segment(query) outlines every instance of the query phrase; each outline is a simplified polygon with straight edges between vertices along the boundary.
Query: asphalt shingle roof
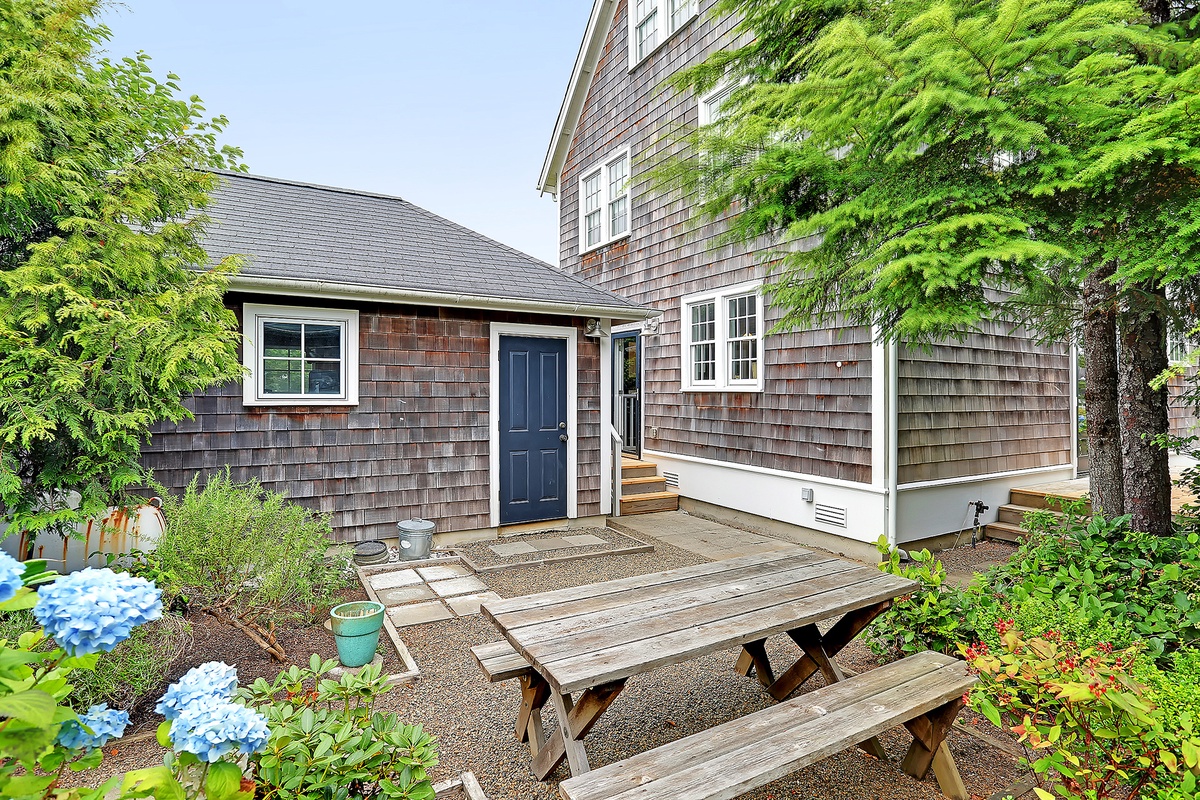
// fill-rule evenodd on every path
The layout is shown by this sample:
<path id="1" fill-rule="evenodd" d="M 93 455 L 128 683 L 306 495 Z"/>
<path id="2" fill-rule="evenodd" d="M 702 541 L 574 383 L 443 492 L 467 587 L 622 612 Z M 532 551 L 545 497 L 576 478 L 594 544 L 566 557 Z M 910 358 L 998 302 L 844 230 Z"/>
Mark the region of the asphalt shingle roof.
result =
<path id="1" fill-rule="evenodd" d="M 241 253 L 249 257 L 240 274 L 249 277 L 322 282 L 387 289 L 629 309 L 640 309 L 637 304 L 565 273 L 555 267 L 396 197 L 221 171 L 222 180 L 206 213 L 212 219 L 203 244 L 212 258 Z"/>

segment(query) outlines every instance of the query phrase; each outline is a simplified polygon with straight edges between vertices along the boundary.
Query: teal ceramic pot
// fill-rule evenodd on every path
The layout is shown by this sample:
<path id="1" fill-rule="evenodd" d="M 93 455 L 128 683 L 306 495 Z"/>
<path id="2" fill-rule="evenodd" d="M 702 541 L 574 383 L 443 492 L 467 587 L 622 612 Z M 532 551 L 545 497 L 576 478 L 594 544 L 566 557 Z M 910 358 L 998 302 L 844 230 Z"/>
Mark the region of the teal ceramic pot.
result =
<path id="1" fill-rule="evenodd" d="M 342 666 L 350 668 L 360 667 L 370 662 L 376 653 L 379 637 L 384 615 L 384 606 L 380 603 L 368 601 L 354 601 L 336 606 L 330 611 L 332 631 L 334 635 L 339 658 Z"/>

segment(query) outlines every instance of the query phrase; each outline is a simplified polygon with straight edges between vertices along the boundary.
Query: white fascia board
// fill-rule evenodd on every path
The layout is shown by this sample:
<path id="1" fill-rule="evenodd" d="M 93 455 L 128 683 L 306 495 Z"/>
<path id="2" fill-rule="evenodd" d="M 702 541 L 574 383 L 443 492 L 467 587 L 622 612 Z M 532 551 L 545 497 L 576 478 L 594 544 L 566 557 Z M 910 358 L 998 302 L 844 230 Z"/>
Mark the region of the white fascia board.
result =
<path id="1" fill-rule="evenodd" d="M 558 194 L 561 171 L 569 151 L 605 41 L 614 19 L 617 5 L 616 0 L 595 0 L 588 24 L 559 113 L 541 172 L 537 188 L 542 193 Z"/>
<path id="2" fill-rule="evenodd" d="M 330 300 L 359 301 L 372 301 L 418 305 L 546 314 L 560 314 L 626 320 L 644 320 L 659 316 L 661 312 L 655 309 L 566 302 L 543 301 L 367 286 L 321 281 L 270 278 L 240 275 L 234 275 L 230 281 L 230 290 L 258 294 L 274 294 Z"/>

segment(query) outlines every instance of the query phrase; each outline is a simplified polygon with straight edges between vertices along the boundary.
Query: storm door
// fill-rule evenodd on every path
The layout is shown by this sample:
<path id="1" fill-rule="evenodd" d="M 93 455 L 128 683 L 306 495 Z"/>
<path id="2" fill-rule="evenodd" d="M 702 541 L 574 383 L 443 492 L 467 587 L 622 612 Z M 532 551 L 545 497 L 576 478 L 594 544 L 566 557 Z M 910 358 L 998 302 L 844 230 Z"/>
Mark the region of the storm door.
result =
<path id="1" fill-rule="evenodd" d="M 641 438 L 640 367 L 640 337 L 636 332 L 612 334 L 614 400 L 613 405 L 614 425 L 621 436 L 623 452 L 640 458 Z"/>
<path id="2" fill-rule="evenodd" d="M 499 339 L 499 378 L 500 522 L 504 525 L 534 521 L 565 518 L 567 514 L 567 342 L 561 339 L 501 335 Z"/>

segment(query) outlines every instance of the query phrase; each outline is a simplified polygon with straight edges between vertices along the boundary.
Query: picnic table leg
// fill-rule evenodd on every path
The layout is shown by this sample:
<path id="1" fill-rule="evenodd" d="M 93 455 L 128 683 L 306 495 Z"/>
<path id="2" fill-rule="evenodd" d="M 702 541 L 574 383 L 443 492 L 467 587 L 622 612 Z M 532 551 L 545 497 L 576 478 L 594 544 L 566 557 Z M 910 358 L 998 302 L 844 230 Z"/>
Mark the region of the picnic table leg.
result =
<path id="1" fill-rule="evenodd" d="M 585 690 L 574 704 L 568 695 L 551 690 L 549 694 L 559 720 L 557 728 L 545 744 L 534 756 L 531 768 L 538 780 L 544 780 L 566 756 L 572 775 L 582 774 L 590 770 L 582 740 L 612 703 L 625 685 L 624 679 Z"/>
<path id="2" fill-rule="evenodd" d="M 770 687 L 776 680 L 766 652 L 765 639 L 746 643 L 743 647 L 743 657 L 748 658 L 753 667 L 759 682 L 765 687 Z M 739 674 L 748 675 L 748 670 Z M 739 668 L 743 658 L 739 658 Z"/>
<path id="3" fill-rule="evenodd" d="M 875 605 L 845 614 L 821 639 L 825 653 L 832 658 L 848 644 L 878 616 L 891 605 L 891 601 L 887 600 Z M 777 700 L 784 700 L 790 695 L 820 668 L 816 661 L 806 652 L 800 659 L 774 681 L 769 688 L 770 694 Z"/>
<path id="4" fill-rule="evenodd" d="M 516 736 L 519 741 L 528 742 L 531 753 L 535 757 L 546 741 L 541 718 L 541 709 L 549 699 L 550 691 L 549 684 L 535 671 L 519 677 L 522 697 L 522 702 L 516 723 Z"/>
<path id="5" fill-rule="evenodd" d="M 816 625 L 810 625 L 789 632 L 790 636 L 815 663 L 825 679 L 827 686 L 844 680 L 845 676 L 840 667 L 825 647 L 824 639 Z M 888 761 L 887 753 L 876 736 L 857 744 L 860 748 L 884 762 Z"/>
<path id="6" fill-rule="evenodd" d="M 962 705 L 961 697 L 905 724 L 905 726 L 915 738 L 901 765 L 903 772 L 922 780 L 932 766 L 942 792 L 953 800 L 968 800 L 969 797 L 946 743 L 945 738 Z"/>

